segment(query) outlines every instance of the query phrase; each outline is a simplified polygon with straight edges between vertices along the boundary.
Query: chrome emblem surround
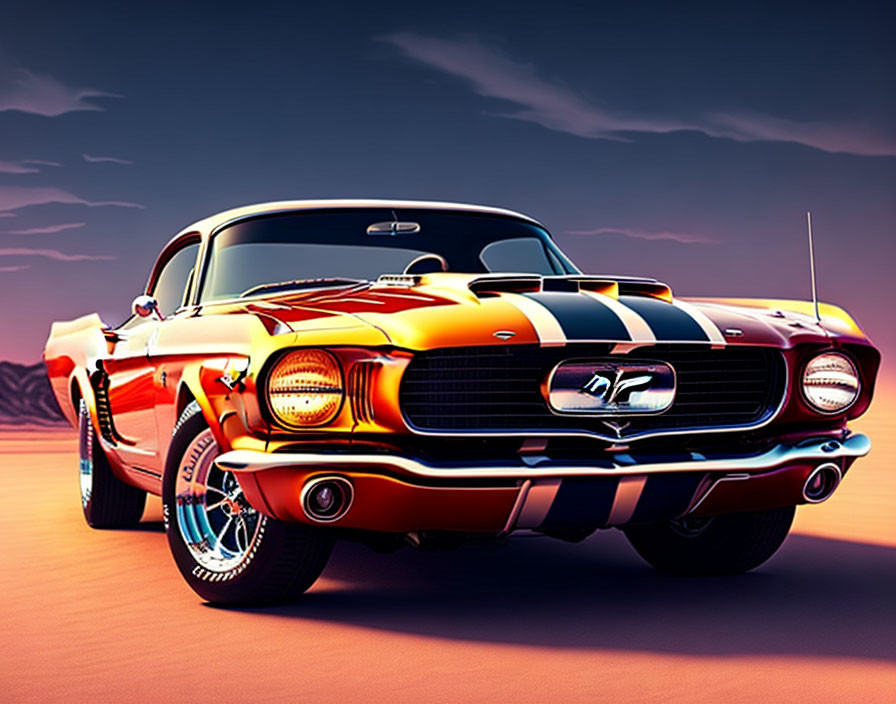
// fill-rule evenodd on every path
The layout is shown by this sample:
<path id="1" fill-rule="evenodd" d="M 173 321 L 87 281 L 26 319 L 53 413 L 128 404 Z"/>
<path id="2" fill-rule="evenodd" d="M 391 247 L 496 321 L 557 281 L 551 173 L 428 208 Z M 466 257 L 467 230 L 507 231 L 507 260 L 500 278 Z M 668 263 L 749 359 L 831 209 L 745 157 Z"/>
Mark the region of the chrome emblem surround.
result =
<path id="1" fill-rule="evenodd" d="M 674 369 L 665 362 L 646 360 L 641 361 L 567 360 L 555 366 L 547 378 L 544 394 L 550 408 L 553 412 L 561 414 L 584 414 L 596 416 L 608 416 L 662 413 L 670 408 L 674 400 L 676 389 L 676 377 Z"/>

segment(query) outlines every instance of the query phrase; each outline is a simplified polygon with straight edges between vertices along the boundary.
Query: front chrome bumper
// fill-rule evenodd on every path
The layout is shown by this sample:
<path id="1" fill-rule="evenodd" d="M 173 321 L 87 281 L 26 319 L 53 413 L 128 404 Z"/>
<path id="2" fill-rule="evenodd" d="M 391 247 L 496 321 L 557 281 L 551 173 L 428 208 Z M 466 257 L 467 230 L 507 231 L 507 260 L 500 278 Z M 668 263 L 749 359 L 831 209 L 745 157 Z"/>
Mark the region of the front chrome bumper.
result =
<path id="1" fill-rule="evenodd" d="M 546 457 L 528 457 L 527 461 L 484 463 L 427 463 L 418 459 L 393 455 L 333 453 L 270 453 L 248 450 L 234 450 L 220 455 L 215 462 L 220 469 L 233 472 L 238 475 L 287 468 L 307 471 L 384 473 L 427 480 L 501 480 L 574 477 L 599 477 L 691 472 L 754 473 L 789 465 L 853 459 L 867 455 L 871 447 L 870 439 L 862 434 L 854 434 L 841 441 L 826 438 L 805 441 L 796 445 L 781 444 L 761 454 L 748 456 L 719 458 L 692 453 L 690 460 L 639 463 L 630 454 L 615 454 L 599 465 L 555 462 Z"/>
<path id="2" fill-rule="evenodd" d="M 870 452 L 870 440 L 858 433 L 841 441 L 821 437 L 794 444 L 781 444 L 763 453 L 749 456 L 705 456 L 694 454 L 664 461 L 618 453 L 610 457 L 567 463 L 530 455 L 516 461 L 437 464 L 399 455 L 332 453 L 271 453 L 243 450 L 230 451 L 216 458 L 217 467 L 235 474 L 251 506 L 273 518 L 352 529 L 398 533 L 433 530 L 472 533 L 506 534 L 518 529 L 534 529 L 546 532 L 660 521 L 687 515 L 712 515 L 740 511 L 757 511 L 807 502 L 804 490 L 811 474 L 821 466 L 834 467 L 839 478 L 855 459 Z M 334 480 L 351 485 L 349 506 L 335 519 L 323 521 L 309 511 L 305 499 L 314 486 Z"/>

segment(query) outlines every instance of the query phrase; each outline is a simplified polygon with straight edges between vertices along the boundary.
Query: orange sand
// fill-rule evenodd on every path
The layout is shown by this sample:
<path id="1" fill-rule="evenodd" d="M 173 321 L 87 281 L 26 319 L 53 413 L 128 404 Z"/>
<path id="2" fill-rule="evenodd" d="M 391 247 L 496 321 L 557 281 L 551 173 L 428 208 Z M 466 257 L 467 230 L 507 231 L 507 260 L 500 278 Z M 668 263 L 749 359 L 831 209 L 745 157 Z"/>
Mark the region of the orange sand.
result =
<path id="1" fill-rule="evenodd" d="M 159 523 L 145 522 L 139 531 L 91 531 L 83 522 L 78 504 L 75 437 L 71 431 L 0 432 L 0 533 L 3 537 L 0 692 L 1 701 L 256 701 L 336 702 L 599 701 L 892 701 L 896 686 L 896 604 L 891 593 L 896 580 L 896 471 L 896 394 L 877 399 L 870 415 L 857 425 L 875 440 L 872 456 L 858 462 L 830 502 L 798 511 L 796 533 L 764 568 L 743 577 L 692 580 L 661 577 L 642 565 L 617 531 L 603 532 L 578 545 L 524 537 L 504 547 L 470 547 L 447 553 L 404 552 L 381 557 L 358 545 L 340 544 L 323 577 L 301 604 L 283 608 L 229 611 L 204 606 L 185 585 L 173 565 Z M 158 518 L 158 502 L 152 502 L 146 518 Z"/>

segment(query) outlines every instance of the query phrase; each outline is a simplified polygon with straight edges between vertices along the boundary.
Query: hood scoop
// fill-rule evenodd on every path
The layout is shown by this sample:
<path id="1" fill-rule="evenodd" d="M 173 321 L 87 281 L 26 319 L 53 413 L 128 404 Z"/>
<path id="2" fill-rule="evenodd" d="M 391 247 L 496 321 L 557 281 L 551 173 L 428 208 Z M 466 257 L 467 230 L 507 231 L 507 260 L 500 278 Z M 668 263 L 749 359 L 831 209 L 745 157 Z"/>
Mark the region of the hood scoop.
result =
<path id="1" fill-rule="evenodd" d="M 513 275 L 488 275 L 471 280 L 468 285 L 470 290 L 479 298 L 502 293 L 567 292 L 592 291 L 618 299 L 620 295 L 643 296 L 671 302 L 673 298 L 670 286 L 653 279 L 629 277 L 587 276 L 577 275 L 563 276 Z"/>
<path id="2" fill-rule="evenodd" d="M 421 275 L 399 274 L 380 274 L 372 286 L 377 287 L 406 288 L 412 288 L 419 285 L 421 281 Z"/>

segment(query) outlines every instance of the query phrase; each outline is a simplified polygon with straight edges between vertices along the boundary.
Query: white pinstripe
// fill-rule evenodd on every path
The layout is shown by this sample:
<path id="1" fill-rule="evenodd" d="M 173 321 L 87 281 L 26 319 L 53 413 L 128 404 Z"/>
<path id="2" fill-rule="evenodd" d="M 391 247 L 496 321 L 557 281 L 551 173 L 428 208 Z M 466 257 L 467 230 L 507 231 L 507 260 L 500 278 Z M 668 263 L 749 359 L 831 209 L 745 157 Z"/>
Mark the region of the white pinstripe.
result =
<path id="1" fill-rule="evenodd" d="M 535 330 L 541 346 L 564 346 L 567 342 L 566 336 L 558 320 L 545 306 L 521 294 L 508 292 L 500 292 L 499 296 L 513 305 L 527 318 Z"/>
<path id="2" fill-rule="evenodd" d="M 613 504 L 606 523 L 612 526 L 626 524 L 633 516 L 647 480 L 647 475 L 634 475 L 620 478 L 615 494 Z"/>
<path id="3" fill-rule="evenodd" d="M 713 347 L 725 347 L 727 343 L 723 335 L 719 329 L 704 313 L 694 306 L 681 300 L 675 299 L 673 305 L 687 314 L 698 324 L 709 339 Z"/>

